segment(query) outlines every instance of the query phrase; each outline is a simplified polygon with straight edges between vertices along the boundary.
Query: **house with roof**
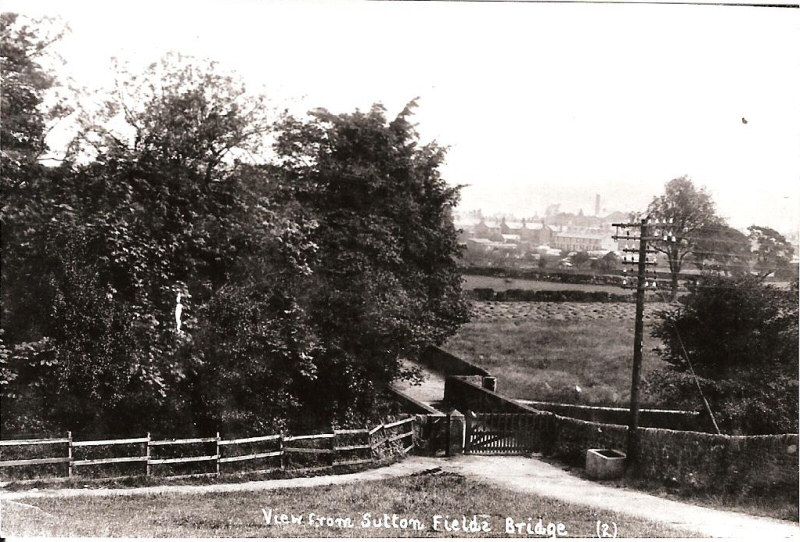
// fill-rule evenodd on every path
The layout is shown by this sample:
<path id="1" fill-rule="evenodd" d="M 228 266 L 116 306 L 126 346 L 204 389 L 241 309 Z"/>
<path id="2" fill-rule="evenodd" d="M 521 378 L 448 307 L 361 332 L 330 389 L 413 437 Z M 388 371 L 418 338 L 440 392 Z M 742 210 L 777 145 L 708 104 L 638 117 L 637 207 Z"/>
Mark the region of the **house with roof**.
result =
<path id="1" fill-rule="evenodd" d="M 502 241 L 502 222 L 498 223 L 493 221 L 488 222 L 482 217 L 479 222 L 474 227 L 474 238 L 481 238 L 490 239 L 498 242 Z"/>
<path id="2" fill-rule="evenodd" d="M 595 233 L 569 232 L 554 232 L 550 245 L 554 248 L 570 252 L 574 251 L 577 252 L 584 251 L 588 252 L 597 251 L 608 251 L 617 250 L 614 242 L 609 234 Z"/>
<path id="3" fill-rule="evenodd" d="M 526 243 L 532 246 L 545 244 L 549 243 L 551 236 L 553 232 L 551 228 L 543 223 L 529 222 L 524 219 L 520 222 L 507 222 L 504 218 L 500 224 L 501 235 L 514 235 L 519 236 L 520 242 Z"/>

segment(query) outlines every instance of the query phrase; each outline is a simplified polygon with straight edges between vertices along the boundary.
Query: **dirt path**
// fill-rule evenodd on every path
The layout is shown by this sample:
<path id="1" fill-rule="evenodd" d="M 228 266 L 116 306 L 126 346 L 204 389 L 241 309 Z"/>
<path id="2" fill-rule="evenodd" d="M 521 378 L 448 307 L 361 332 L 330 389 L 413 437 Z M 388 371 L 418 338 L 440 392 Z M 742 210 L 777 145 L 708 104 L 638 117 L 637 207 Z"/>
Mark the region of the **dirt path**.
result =
<path id="1" fill-rule="evenodd" d="M 575 476 L 558 467 L 533 458 L 506 456 L 483 457 L 477 456 L 459 456 L 454 458 L 442 460 L 442 469 L 506 488 L 554 498 L 566 502 L 604 509 L 665 523 L 680 529 L 684 529 L 712 537 L 738 538 L 742 537 L 760 540 L 770 540 L 780 538 L 800 538 L 800 524 L 707 508 L 678 502 L 627 489 L 608 487 Z"/>
<path id="2" fill-rule="evenodd" d="M 459 474 L 504 488 L 546 496 L 570 503 L 618 512 L 664 523 L 711 537 L 770 539 L 783 538 L 800 538 L 800 526 L 796 523 L 787 522 L 723 511 L 673 501 L 630 490 L 605 486 L 577 477 L 557 467 L 533 458 L 506 456 L 483 457 L 477 456 L 457 456 L 452 458 L 411 457 L 402 462 L 369 471 L 345 475 L 198 486 L 171 486 L 124 489 L 72 489 L 0 492 L 0 500 L 13 500 L 46 497 L 101 496 L 170 493 L 203 493 L 257 491 L 267 491 L 280 488 L 309 487 L 379 480 L 409 475 L 438 467 L 445 471 Z"/>

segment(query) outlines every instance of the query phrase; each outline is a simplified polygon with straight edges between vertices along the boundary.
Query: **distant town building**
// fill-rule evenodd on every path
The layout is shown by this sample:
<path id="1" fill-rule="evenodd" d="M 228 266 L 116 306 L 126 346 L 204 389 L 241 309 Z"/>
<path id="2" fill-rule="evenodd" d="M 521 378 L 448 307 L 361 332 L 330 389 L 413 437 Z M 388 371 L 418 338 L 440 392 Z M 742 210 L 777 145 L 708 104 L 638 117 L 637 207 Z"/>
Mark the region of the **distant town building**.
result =
<path id="1" fill-rule="evenodd" d="M 622 213 L 613 213 L 606 217 L 586 216 L 581 212 L 576 215 L 571 213 L 559 213 L 557 204 L 549 208 L 545 218 L 541 219 L 537 216 L 521 219 L 504 217 L 500 215 L 489 218 L 485 217 L 479 212 L 472 212 L 454 217 L 454 223 L 459 232 L 459 243 L 470 252 L 477 254 L 493 254 L 516 258 L 532 258 L 542 254 L 557 255 L 564 251 L 568 253 L 585 251 L 596 257 L 600 257 L 610 251 L 616 251 L 619 247 L 612 241 L 613 229 L 610 222 L 619 218 Z M 595 213 L 599 211 L 599 197 L 595 202 Z"/>
<path id="2" fill-rule="evenodd" d="M 504 235 L 518 235 L 521 241 L 533 245 L 547 244 L 550 240 L 552 233 L 552 229 L 543 223 L 539 222 L 529 222 L 523 219 L 521 222 L 506 222 L 504 218 L 500 223 L 501 233 Z"/>
<path id="3" fill-rule="evenodd" d="M 610 234 L 592 233 L 558 232 L 553 234 L 550 246 L 557 249 L 565 250 L 570 252 L 575 251 L 585 251 L 589 252 L 593 251 L 616 250 Z"/>

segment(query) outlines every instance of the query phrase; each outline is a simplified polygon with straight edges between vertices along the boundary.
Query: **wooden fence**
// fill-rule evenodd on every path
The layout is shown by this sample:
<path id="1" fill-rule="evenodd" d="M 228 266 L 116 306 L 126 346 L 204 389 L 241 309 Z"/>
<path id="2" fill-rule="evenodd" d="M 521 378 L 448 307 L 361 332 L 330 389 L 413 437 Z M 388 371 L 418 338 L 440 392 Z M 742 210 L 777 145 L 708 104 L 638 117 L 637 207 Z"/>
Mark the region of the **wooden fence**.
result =
<path id="1" fill-rule="evenodd" d="M 219 433 L 212 437 L 164 440 L 154 440 L 149 436 L 137 438 L 84 441 L 73 441 L 71 433 L 65 438 L 14 440 L 0 440 L 0 473 L 14 467 L 35 467 L 41 465 L 64 465 L 66 477 L 84 475 L 76 471 L 83 467 L 119 464 L 141 464 L 138 474 L 163 476 L 173 478 L 189 476 L 218 476 L 224 468 L 226 473 L 308 472 L 346 465 L 369 464 L 383 458 L 407 453 L 414 448 L 414 417 L 379 425 L 371 429 L 343 429 L 321 434 L 294 436 L 277 435 L 248 437 L 235 439 L 221 439 Z M 48 457 L 5 460 L 10 450 L 53 448 L 63 449 L 62 456 L 49 451 Z M 130 454 L 113 457 L 76 459 L 76 451 L 85 455 L 88 450 L 126 446 Z M 174 467 L 183 465 L 205 465 L 204 471 L 187 474 L 158 474 L 153 471 L 163 466 Z M 175 452 L 195 447 L 194 456 Z M 56 474 L 50 477 L 63 478 Z M 389 446 L 397 441 L 399 445 Z"/>

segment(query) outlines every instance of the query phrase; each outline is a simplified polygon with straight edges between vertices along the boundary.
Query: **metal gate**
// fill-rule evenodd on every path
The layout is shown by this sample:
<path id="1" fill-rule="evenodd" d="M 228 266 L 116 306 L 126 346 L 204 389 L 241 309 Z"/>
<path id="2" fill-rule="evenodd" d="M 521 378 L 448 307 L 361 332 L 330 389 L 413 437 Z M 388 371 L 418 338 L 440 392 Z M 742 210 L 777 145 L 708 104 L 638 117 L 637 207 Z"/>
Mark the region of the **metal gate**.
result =
<path id="1" fill-rule="evenodd" d="M 480 413 L 466 415 L 466 429 L 464 453 L 471 454 L 503 454 L 507 455 L 522 454 L 538 451 L 541 441 L 542 417 L 534 414 Z"/>

